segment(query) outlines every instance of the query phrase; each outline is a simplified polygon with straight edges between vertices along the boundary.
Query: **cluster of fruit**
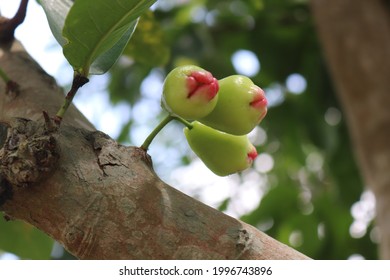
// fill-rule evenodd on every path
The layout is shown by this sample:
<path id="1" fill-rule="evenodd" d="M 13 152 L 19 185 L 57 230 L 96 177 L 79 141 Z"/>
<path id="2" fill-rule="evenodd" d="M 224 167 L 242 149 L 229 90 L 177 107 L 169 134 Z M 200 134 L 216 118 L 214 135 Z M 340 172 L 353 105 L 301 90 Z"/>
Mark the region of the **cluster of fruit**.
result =
<path id="1" fill-rule="evenodd" d="M 267 112 L 267 102 L 263 90 L 257 86 L 247 77 L 240 75 L 234 75 L 218 80 L 208 71 L 196 66 L 189 65 L 175 68 L 167 76 L 164 82 L 162 100 L 162 106 L 174 117 L 192 121 L 183 131 L 191 148 L 210 170 L 221 177 L 244 170 L 250 166 L 257 155 L 256 149 L 250 142 L 247 135 L 263 119 Z"/>

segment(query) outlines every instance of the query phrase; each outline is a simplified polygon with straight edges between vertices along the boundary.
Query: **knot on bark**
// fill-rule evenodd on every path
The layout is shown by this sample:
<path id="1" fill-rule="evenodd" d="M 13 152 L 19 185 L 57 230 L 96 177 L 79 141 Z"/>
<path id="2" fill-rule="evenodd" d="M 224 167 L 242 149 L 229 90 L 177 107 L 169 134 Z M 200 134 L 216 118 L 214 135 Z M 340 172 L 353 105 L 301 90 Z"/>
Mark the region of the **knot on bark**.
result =
<path id="1" fill-rule="evenodd" d="M 2 128 L 2 139 L 0 149 L 0 176 L 7 181 L 13 186 L 26 187 L 39 182 L 48 176 L 56 168 L 59 157 L 59 153 L 56 139 L 53 132 L 47 130 L 45 125 L 25 119 L 17 118 L 9 125 L 2 123 L 0 125 Z M 4 138 L 5 132 L 7 132 Z"/>

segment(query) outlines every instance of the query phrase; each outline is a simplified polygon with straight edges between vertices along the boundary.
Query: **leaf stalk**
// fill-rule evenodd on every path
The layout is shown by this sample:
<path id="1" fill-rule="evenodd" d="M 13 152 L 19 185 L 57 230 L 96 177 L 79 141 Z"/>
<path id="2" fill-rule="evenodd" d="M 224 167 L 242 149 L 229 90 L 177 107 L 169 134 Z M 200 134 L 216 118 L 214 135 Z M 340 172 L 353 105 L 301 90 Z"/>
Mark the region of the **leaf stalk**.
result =
<path id="1" fill-rule="evenodd" d="M 62 120 L 64 115 L 72 102 L 72 101 L 78 90 L 80 88 L 89 81 L 89 79 L 81 74 L 75 73 L 70 91 L 68 92 L 66 96 L 63 104 L 57 113 L 54 120 L 58 124 L 60 124 Z"/>

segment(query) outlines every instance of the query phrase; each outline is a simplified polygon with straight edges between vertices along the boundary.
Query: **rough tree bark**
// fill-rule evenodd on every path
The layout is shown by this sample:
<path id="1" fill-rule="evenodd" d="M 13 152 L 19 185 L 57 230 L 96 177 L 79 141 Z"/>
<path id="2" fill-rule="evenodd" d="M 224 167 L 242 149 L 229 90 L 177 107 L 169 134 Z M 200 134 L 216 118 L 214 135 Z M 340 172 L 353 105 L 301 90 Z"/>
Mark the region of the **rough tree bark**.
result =
<path id="1" fill-rule="evenodd" d="M 52 130 L 43 120 L 42 109 L 54 116 L 65 96 L 56 84 L 28 55 L 16 41 L 12 46 L 0 46 L 0 67 L 21 86 L 19 94 L 5 94 L 5 84 L 0 82 L 0 151 L 1 197 L 8 197 L 0 207 L 7 217 L 24 220 L 40 229 L 61 243 L 70 252 L 80 259 L 308 259 L 304 255 L 273 239 L 251 226 L 211 208 L 163 183 L 153 171 L 150 158 L 145 152 L 135 147 L 124 147 L 100 132 L 95 131 L 92 125 L 73 107 L 67 113 L 59 131 Z"/>
<path id="2" fill-rule="evenodd" d="M 389 75 L 390 67 L 390 0 L 312 0 L 311 4 L 320 37 L 332 76 L 345 112 L 355 148 L 359 164 L 367 185 L 374 193 L 376 197 L 377 216 L 376 220 L 380 233 L 380 257 L 384 259 L 390 259 L 390 108 L 390 79 Z"/>

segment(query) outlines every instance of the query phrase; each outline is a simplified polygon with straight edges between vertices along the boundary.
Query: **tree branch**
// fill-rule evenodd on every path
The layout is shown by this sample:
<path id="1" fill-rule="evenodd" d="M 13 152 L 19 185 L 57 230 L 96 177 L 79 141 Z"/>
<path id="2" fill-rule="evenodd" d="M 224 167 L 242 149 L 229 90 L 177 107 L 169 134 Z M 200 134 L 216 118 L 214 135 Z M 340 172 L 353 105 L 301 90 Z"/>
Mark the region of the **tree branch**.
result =
<path id="1" fill-rule="evenodd" d="M 13 18 L 9 19 L 4 18 L 0 18 L 0 43 L 8 43 L 14 40 L 14 33 L 16 29 L 20 24 L 24 22 L 26 15 L 28 0 L 21 0 L 18 10 L 14 16 Z"/>
<path id="2" fill-rule="evenodd" d="M 15 77 L 22 77 L 20 95 L 11 100 L 3 94 L 3 84 L 0 90 L 0 119 L 7 124 L 5 129 L 7 136 L 0 148 L 0 171 L 4 181 L 9 185 L 3 189 L 12 189 L 12 198 L 5 200 L 0 209 L 10 216 L 27 222 L 42 230 L 59 242 L 70 252 L 80 259 L 307 259 L 307 257 L 259 231 L 253 227 L 213 209 L 167 185 L 158 178 L 152 169 L 151 160 L 144 150 L 134 147 L 127 147 L 120 145 L 101 132 L 92 131 L 92 127 L 73 106 L 69 109 L 59 130 L 49 133 L 43 128 L 44 124 L 41 111 L 44 109 L 54 114 L 62 102 L 63 95 L 53 81 L 21 50 L 14 46 L 11 50 L 3 49 L 0 54 L 0 66 Z M 40 166 L 46 155 L 23 152 L 26 146 L 31 148 L 33 139 L 40 139 L 45 135 L 53 138 L 48 156 L 58 154 L 58 161 L 49 165 L 54 168 L 45 170 L 45 176 L 32 176 L 26 181 L 21 172 L 9 173 L 4 170 L 17 170 L 22 159 L 14 160 L 15 154 Z M 14 119 L 15 115 L 34 120 Z M 25 129 L 15 129 L 21 125 Z M 13 149 L 11 153 L 7 153 L 7 149 Z"/>

